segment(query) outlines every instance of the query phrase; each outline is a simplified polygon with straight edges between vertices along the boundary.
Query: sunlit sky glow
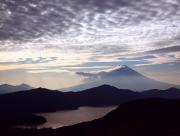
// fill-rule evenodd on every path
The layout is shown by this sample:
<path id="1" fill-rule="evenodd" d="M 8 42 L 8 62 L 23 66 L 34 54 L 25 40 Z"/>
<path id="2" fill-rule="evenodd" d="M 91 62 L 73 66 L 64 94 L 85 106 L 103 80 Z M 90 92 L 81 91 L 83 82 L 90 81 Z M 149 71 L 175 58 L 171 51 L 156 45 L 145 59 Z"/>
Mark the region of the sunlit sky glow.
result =
<path id="1" fill-rule="evenodd" d="M 37 0 L 1 0 L 0 5 L 0 82 L 14 84 L 26 83 L 36 87 L 41 86 L 51 88 L 62 88 L 79 84 L 83 82 L 83 78 L 75 73 L 79 71 L 86 71 L 90 72 L 103 70 L 112 68 L 118 65 L 128 65 L 138 71 L 152 78 L 159 80 L 176 84 L 180 84 L 180 0 Z"/>

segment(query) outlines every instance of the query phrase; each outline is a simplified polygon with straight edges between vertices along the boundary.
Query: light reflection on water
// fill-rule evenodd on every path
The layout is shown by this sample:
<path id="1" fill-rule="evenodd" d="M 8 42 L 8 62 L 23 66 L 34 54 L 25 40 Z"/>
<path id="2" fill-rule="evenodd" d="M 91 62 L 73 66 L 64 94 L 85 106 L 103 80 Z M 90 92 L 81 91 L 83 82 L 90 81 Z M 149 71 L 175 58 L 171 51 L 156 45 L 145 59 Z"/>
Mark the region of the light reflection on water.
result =
<path id="1" fill-rule="evenodd" d="M 44 113 L 36 114 L 45 117 L 47 121 L 46 123 L 38 126 L 37 127 L 38 128 L 57 128 L 65 126 L 67 126 L 79 123 L 86 121 L 89 121 L 102 117 L 108 113 L 116 108 L 116 106 L 111 106 L 113 107 L 81 107 L 78 109 L 77 110 L 61 111 L 50 113 Z M 30 127 L 36 127 L 35 125 Z"/>

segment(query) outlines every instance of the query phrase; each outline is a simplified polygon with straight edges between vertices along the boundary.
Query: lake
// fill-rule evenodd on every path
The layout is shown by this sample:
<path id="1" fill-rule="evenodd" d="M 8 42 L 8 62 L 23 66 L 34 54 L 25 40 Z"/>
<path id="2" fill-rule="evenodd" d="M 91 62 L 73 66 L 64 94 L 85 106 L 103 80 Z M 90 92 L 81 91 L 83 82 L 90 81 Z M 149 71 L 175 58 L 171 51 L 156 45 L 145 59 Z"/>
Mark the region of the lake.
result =
<path id="1" fill-rule="evenodd" d="M 30 127 L 45 128 L 53 128 L 53 129 L 65 126 L 73 125 L 79 123 L 87 121 L 90 121 L 104 116 L 111 111 L 117 108 L 115 107 L 117 106 L 114 106 L 110 107 L 81 107 L 76 110 L 59 111 L 50 113 L 45 113 L 35 114 L 38 115 L 45 117 L 47 121 L 46 123 L 38 126 L 32 126 Z"/>

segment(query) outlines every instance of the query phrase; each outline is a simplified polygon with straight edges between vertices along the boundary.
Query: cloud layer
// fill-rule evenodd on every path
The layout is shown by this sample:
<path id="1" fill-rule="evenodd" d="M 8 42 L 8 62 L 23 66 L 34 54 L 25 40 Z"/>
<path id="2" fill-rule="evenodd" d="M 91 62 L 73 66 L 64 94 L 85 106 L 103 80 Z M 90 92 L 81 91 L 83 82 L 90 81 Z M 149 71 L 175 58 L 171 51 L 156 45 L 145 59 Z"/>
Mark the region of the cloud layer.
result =
<path id="1" fill-rule="evenodd" d="M 127 49 L 130 45 L 135 47 L 129 47 L 134 50 L 141 50 L 140 48 L 145 46 L 142 44 L 147 44 L 159 42 L 166 40 L 169 40 L 179 35 L 180 21 L 179 22 L 180 12 L 180 2 L 177 0 L 131 0 L 129 1 L 123 0 L 54 0 L 50 1 L 46 0 L 41 0 L 37 1 L 33 0 L 2 0 L 0 6 L 1 17 L 0 24 L 0 30 L 1 50 L 10 50 L 19 48 L 21 49 L 32 48 L 38 46 L 42 48 L 63 48 L 63 46 L 70 46 L 77 45 L 73 48 L 84 45 L 103 45 L 110 46 L 117 45 Z"/>
<path id="2" fill-rule="evenodd" d="M 73 72 L 82 71 L 96 71 L 113 67 L 121 64 L 125 64 L 134 67 L 144 67 L 161 65 L 166 64 L 171 64 L 178 68 L 180 57 L 180 0 L 50 0 L 1 0 L 0 5 L 0 70 L 2 71 L 6 70 L 27 69 L 28 72 L 35 73 L 49 73 L 57 72 L 61 73 L 65 71 Z"/>

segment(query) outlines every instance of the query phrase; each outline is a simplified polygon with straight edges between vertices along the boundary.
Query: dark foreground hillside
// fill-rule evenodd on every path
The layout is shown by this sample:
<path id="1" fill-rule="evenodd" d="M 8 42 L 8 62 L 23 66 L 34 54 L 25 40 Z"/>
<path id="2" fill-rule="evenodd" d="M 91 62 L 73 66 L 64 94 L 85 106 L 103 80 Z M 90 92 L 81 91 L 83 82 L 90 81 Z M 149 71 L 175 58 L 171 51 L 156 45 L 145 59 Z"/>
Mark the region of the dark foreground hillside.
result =
<path id="1" fill-rule="evenodd" d="M 81 136 L 121 136 L 119 135 L 126 136 L 180 136 L 180 100 L 172 100 L 153 98 L 155 99 L 150 99 L 138 100 L 122 104 L 115 110 L 110 113 L 104 117 L 93 121 L 79 124 L 67 127 L 65 127 L 53 130 L 49 129 L 39 130 L 32 130 L 10 129 L 1 129 L 1 135 L 8 136 L 70 136 L 74 135 Z"/>
<path id="2" fill-rule="evenodd" d="M 170 88 L 166 90 L 150 90 L 142 92 L 135 92 L 130 90 L 124 89 L 119 89 L 112 86 L 107 85 L 103 85 L 101 86 L 89 89 L 79 92 L 64 92 L 49 90 L 44 88 L 40 88 L 34 89 L 27 91 L 23 91 L 1 95 L 0 96 L 0 113 L 11 113 L 30 114 L 35 113 L 54 112 L 58 110 L 72 110 L 82 106 L 108 106 L 119 105 L 123 103 L 139 99 L 152 98 L 159 98 L 176 99 L 180 99 L 180 89 L 172 88 Z"/>
<path id="3" fill-rule="evenodd" d="M 12 126 L 21 125 L 30 125 L 34 124 L 35 125 L 45 123 L 46 119 L 42 117 L 34 115 L 34 113 L 54 112 L 58 110 L 72 110 L 82 106 L 108 106 L 119 105 L 123 103 L 139 99 L 152 98 L 161 98 L 176 99 L 180 99 L 180 90 L 175 88 L 170 88 L 166 90 L 152 90 L 141 92 L 135 92 L 130 90 L 124 89 L 119 89 L 112 86 L 106 85 L 101 86 L 89 89 L 79 92 L 66 92 L 54 91 L 42 88 L 33 89 L 28 91 L 24 91 L 0 95 L 0 125 Z"/>

